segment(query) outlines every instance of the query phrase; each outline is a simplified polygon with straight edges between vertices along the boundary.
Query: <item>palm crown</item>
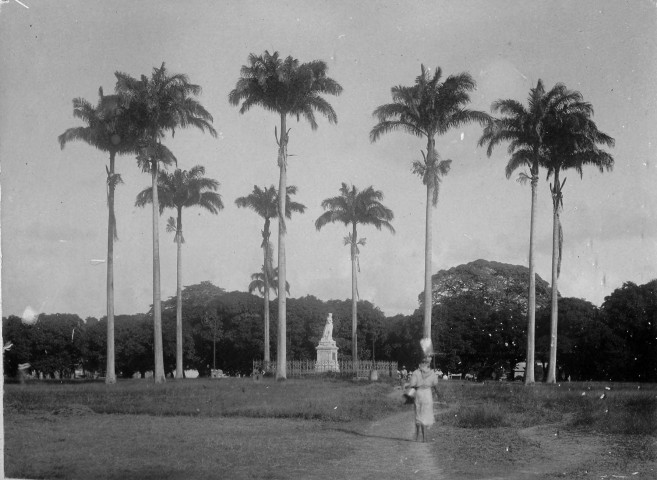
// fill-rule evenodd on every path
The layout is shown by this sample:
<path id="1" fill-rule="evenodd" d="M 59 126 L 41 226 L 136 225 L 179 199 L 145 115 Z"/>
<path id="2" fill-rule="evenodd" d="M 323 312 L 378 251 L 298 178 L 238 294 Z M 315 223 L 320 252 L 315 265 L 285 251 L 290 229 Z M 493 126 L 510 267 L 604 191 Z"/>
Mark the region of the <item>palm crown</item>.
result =
<path id="1" fill-rule="evenodd" d="M 470 102 L 469 92 L 475 90 L 476 84 L 468 72 L 455 75 L 450 75 L 444 82 L 440 82 L 442 71 L 437 67 L 433 75 L 422 65 L 421 74 L 417 77 L 413 86 L 396 86 L 391 89 L 393 103 L 382 105 L 375 109 L 373 114 L 380 122 L 371 130 L 370 137 L 372 142 L 378 140 L 381 135 L 388 132 L 400 130 L 419 137 L 431 137 L 445 133 L 451 129 L 473 122 L 485 123 L 490 119 L 486 113 L 465 108 Z"/>
<path id="2" fill-rule="evenodd" d="M 183 208 L 195 206 L 199 206 L 215 214 L 224 207 L 220 195 L 216 191 L 220 184 L 217 180 L 205 177 L 205 167 L 198 165 L 188 170 L 177 169 L 172 173 L 160 172 L 158 179 L 158 189 L 160 204 L 160 214 L 166 208 Z M 148 187 L 138 194 L 136 204 L 140 207 L 152 202 L 152 187 Z"/>
<path id="3" fill-rule="evenodd" d="M 57 138 L 62 150 L 68 142 L 78 140 L 82 141 L 102 151 L 120 153 L 131 153 L 136 151 L 135 140 L 132 135 L 132 130 L 124 111 L 120 106 L 119 96 L 115 95 L 104 95 L 102 86 L 99 90 L 99 98 L 95 107 L 89 102 L 82 98 L 74 98 L 73 103 L 73 116 L 83 121 L 87 126 L 69 128 Z"/>
<path id="4" fill-rule="evenodd" d="M 342 183 L 339 196 L 328 198 L 323 201 L 321 205 L 326 211 L 316 220 L 315 225 L 318 231 L 328 223 L 340 222 L 347 226 L 351 224 L 366 224 L 375 226 L 379 231 L 383 226 L 394 233 L 394 229 L 390 222 L 394 217 L 393 212 L 382 204 L 383 193 L 370 186 L 360 192 L 354 185 L 350 187 L 346 183 Z"/>
<path id="5" fill-rule="evenodd" d="M 137 158 L 139 165 L 146 171 L 153 166 L 155 159 L 164 163 L 172 163 L 172 153 L 159 143 L 167 131 L 171 132 L 173 137 L 177 128 L 195 127 L 216 137 L 217 133 L 211 124 L 213 117 L 194 97 L 201 93 L 201 87 L 190 83 L 186 74 L 169 74 L 163 62 L 160 68 L 154 68 L 150 78 L 143 75 L 138 80 L 123 72 L 116 72 L 117 83 L 115 88 L 123 108 L 127 110 L 133 128 L 140 138 L 140 154 Z"/>
<path id="6" fill-rule="evenodd" d="M 190 83 L 186 74 L 169 74 L 163 62 L 159 69 L 154 67 L 150 79 L 143 74 L 138 80 L 127 74 L 120 72 L 114 73 L 117 79 L 116 90 L 124 106 L 130 110 L 133 122 L 152 138 L 158 139 L 162 137 L 166 131 L 170 131 L 174 136 L 176 128 L 186 128 L 192 126 L 216 136 L 216 132 L 211 124 L 213 117 L 194 97 L 201 93 L 201 86 Z"/>
<path id="7" fill-rule="evenodd" d="M 568 108 L 563 114 L 555 119 L 548 128 L 545 136 L 547 145 L 546 152 L 543 158 L 544 165 L 548 172 L 548 178 L 558 170 L 573 169 L 582 176 L 584 166 L 588 165 L 597 167 L 600 172 L 612 170 L 614 161 L 612 156 L 607 152 L 600 149 L 598 145 L 613 147 L 615 143 L 613 138 L 598 130 L 597 126 L 591 119 L 593 112 L 591 105 L 586 102 L 578 101 L 572 108 Z"/>
<path id="8" fill-rule="evenodd" d="M 517 168 L 529 167 L 533 176 L 537 176 L 539 165 L 546 164 L 549 147 L 547 143 L 552 143 L 554 147 L 564 135 L 563 122 L 566 117 L 571 116 L 571 123 L 576 115 L 589 116 L 592 112 L 590 104 L 583 102 L 581 93 L 567 89 L 565 85 L 559 83 L 546 92 L 543 83 L 540 79 L 536 87 L 531 89 L 528 100 L 528 107 L 513 99 L 501 99 L 494 102 L 491 107 L 493 113 L 500 113 L 503 117 L 492 120 L 485 128 L 479 142 L 479 146 L 487 145 L 487 155 L 491 156 L 493 148 L 502 142 L 509 142 L 508 152 L 511 156 L 506 167 L 506 175 L 508 179 Z"/>
<path id="9" fill-rule="evenodd" d="M 183 208 L 198 206 L 216 215 L 224 206 L 220 194 L 216 192 L 220 184 L 217 180 L 205 177 L 205 167 L 198 165 L 188 170 L 177 169 L 172 173 L 160 172 L 158 176 L 158 193 L 160 214 L 167 208 L 175 209 L 180 213 Z M 153 194 L 152 187 L 147 187 L 138 194 L 135 205 L 141 207 L 152 202 Z M 184 242 L 182 235 L 182 227 L 180 223 L 175 227 L 176 237 L 180 234 L 180 241 Z"/>
<path id="10" fill-rule="evenodd" d="M 253 192 L 246 196 L 237 198 L 235 202 L 238 207 L 251 209 L 266 221 L 268 221 L 277 216 L 278 194 L 274 185 L 267 187 L 261 188 L 254 184 Z M 289 220 L 293 212 L 303 213 L 306 209 L 305 205 L 291 200 L 291 195 L 297 194 L 297 186 L 290 185 L 286 187 L 286 210 L 285 215 Z"/>
<path id="11" fill-rule="evenodd" d="M 490 122 L 490 116 L 484 112 L 467 109 L 470 99 L 469 93 L 475 89 L 476 83 L 468 73 L 453 74 L 441 83 L 442 71 L 437 67 L 433 75 L 421 64 L 421 72 L 412 86 L 396 86 L 391 89 L 393 103 L 381 105 L 372 114 L 379 120 L 370 133 L 370 140 L 375 143 L 383 134 L 394 131 L 403 131 L 419 137 L 426 137 L 428 142 L 426 155 L 423 151 L 423 161 L 413 161 L 413 172 L 420 176 L 424 184 L 432 189 L 432 202 L 435 207 L 438 200 L 438 189 L 441 177 L 447 174 L 450 168 L 451 160 L 441 160 L 435 148 L 435 136 L 443 134 L 451 129 L 473 122 L 484 124 Z"/>
<path id="12" fill-rule="evenodd" d="M 315 111 L 327 117 L 330 123 L 337 123 L 337 116 L 333 108 L 321 95 L 325 94 L 338 95 L 342 92 L 342 87 L 334 80 L 327 76 L 327 64 L 320 60 L 302 63 L 290 56 L 284 59 L 280 58 L 278 52 L 270 53 L 266 51 L 261 55 L 249 54 L 248 65 L 242 66 L 239 79 L 235 87 L 229 94 L 229 102 L 237 107 L 241 101 L 240 113 L 244 113 L 254 106 L 259 106 L 269 111 L 283 115 L 303 116 L 315 131 L 318 127 L 315 117 Z"/>

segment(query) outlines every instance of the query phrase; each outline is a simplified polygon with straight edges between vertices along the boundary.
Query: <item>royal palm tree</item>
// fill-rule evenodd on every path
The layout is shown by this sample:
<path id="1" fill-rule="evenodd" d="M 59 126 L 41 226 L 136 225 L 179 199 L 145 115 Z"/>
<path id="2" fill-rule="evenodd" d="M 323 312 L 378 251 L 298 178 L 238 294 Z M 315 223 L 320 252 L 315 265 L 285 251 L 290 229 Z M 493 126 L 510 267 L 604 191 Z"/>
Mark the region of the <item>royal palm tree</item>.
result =
<path id="1" fill-rule="evenodd" d="M 431 342 L 432 283 L 432 210 L 437 204 L 440 177 L 446 175 L 452 160 L 441 160 L 435 146 L 435 136 L 444 134 L 452 129 L 474 122 L 486 125 L 491 118 L 484 112 L 467 109 L 470 99 L 469 93 L 476 88 L 476 84 L 469 73 L 452 74 L 441 83 L 442 71 L 437 67 L 433 75 L 421 65 L 421 74 L 417 77 L 413 86 L 396 86 L 391 89 L 393 103 L 381 105 L 373 113 L 378 122 L 370 132 L 370 141 L 375 142 L 385 133 L 396 131 L 403 131 L 427 140 L 426 154 L 422 151 L 423 161 L 414 161 L 413 172 L 420 175 L 426 187 L 424 299 L 424 320 L 423 337 Z"/>
<path id="2" fill-rule="evenodd" d="M 229 102 L 234 106 L 240 105 L 240 113 L 246 113 L 252 106 L 258 106 L 280 115 L 280 137 L 275 129 L 275 135 L 278 146 L 279 192 L 286 191 L 289 132 L 287 125 L 287 117 L 304 117 L 310 124 L 313 131 L 319 128 L 315 118 L 315 112 L 326 116 L 330 123 L 337 123 L 337 116 L 333 108 L 322 95 L 339 95 L 343 88 L 334 80 L 327 76 L 328 67 L 325 62 L 317 60 L 306 63 L 302 63 L 290 56 L 284 59 L 280 58 L 278 52 L 270 53 L 266 51 L 261 55 L 249 54 L 248 65 L 242 66 L 239 78 L 234 89 L 229 94 Z M 286 300 L 284 295 L 278 299 L 277 379 L 281 380 L 286 379 Z M 279 194 L 278 215 L 278 245 L 279 291 L 284 289 L 286 278 L 285 235 L 286 230 L 284 217 L 286 196 Z"/>
<path id="3" fill-rule="evenodd" d="M 509 179 L 518 168 L 527 168 L 529 173 L 521 171 L 519 179 L 522 182 L 530 181 L 531 187 L 530 231 L 529 240 L 529 274 L 527 348 L 526 368 L 524 384 L 531 384 L 535 383 L 535 313 L 536 309 L 534 248 L 537 189 L 539 174 L 539 167 L 546 152 L 544 137 L 546 129 L 563 112 L 564 108 L 575 100 L 574 93 L 570 91 L 562 84 L 558 84 L 546 92 L 542 81 L 539 79 L 535 88 L 530 89 L 527 107 L 512 99 L 502 99 L 494 101 L 491 107 L 492 112 L 501 114 L 501 117 L 493 120 L 485 127 L 478 146 L 487 145 L 487 156 L 491 156 L 494 147 L 503 142 L 509 142 L 508 151 L 510 158 L 506 166 L 506 175 Z"/>
<path id="4" fill-rule="evenodd" d="M 261 247 L 263 251 L 264 260 L 262 278 L 263 283 L 262 292 L 264 299 L 264 359 L 266 366 L 271 361 L 270 357 L 269 332 L 270 324 L 269 297 L 270 289 L 278 290 L 278 286 L 274 286 L 271 282 L 278 281 L 278 267 L 274 271 L 273 262 L 273 250 L 270 240 L 270 224 L 272 219 L 277 217 L 278 195 L 275 187 L 272 185 L 263 189 L 254 185 L 253 192 L 246 196 L 237 198 L 235 202 L 238 207 L 251 209 L 264 219 L 264 227 L 261 232 L 263 237 Z M 286 186 L 287 191 L 285 205 L 285 217 L 289 219 L 293 212 L 303 213 L 306 209 L 305 205 L 292 201 L 290 196 L 296 194 L 297 186 Z"/>
<path id="5" fill-rule="evenodd" d="M 583 166 L 594 166 L 601 172 L 613 170 L 614 158 L 607 152 L 600 149 L 599 145 L 613 147 L 615 142 L 613 138 L 600 131 L 592 120 L 593 109 L 590 103 L 584 102 L 580 92 L 570 91 L 571 100 L 561 110 L 559 115 L 555 117 L 546 130 L 545 135 L 545 142 L 548 147 L 544 159 L 544 165 L 548 171 L 548 179 L 554 179 L 550 184 L 553 206 L 553 227 L 551 317 L 549 366 L 546 383 L 556 383 L 556 365 L 558 310 L 557 280 L 560 274 L 563 240 L 563 232 L 560 220 L 560 213 L 563 207 L 563 189 L 566 179 L 560 180 L 560 173 L 572 168 L 583 177 Z"/>
<path id="6" fill-rule="evenodd" d="M 127 109 L 132 120 L 137 127 L 140 137 L 140 150 L 136 160 L 144 172 L 150 173 L 153 192 L 152 204 L 153 254 L 153 310 L 154 332 L 154 382 L 160 383 L 165 381 L 163 359 L 161 312 L 159 245 L 159 203 L 157 183 L 160 162 L 165 165 L 176 160 L 161 142 L 167 131 L 174 135 L 177 128 L 195 127 L 214 136 L 218 135 L 211 124 L 213 116 L 194 98 L 201 93 L 201 87 L 191 83 L 185 74 L 169 74 L 163 62 L 160 68 L 154 68 L 150 78 L 143 75 L 138 80 L 125 73 L 116 72 L 117 81 L 116 90 L 123 106 Z"/>
<path id="7" fill-rule="evenodd" d="M 160 215 L 167 208 L 175 209 L 177 214 L 176 218 L 170 217 L 167 226 L 167 231 L 175 232 L 174 240 L 177 245 L 177 297 L 176 320 L 176 378 L 183 379 L 183 351 L 182 318 L 182 246 L 184 239 L 182 225 L 182 214 L 183 208 L 200 207 L 215 215 L 224 208 L 220 193 L 215 192 L 219 186 L 219 181 L 204 176 L 205 167 L 198 165 L 188 171 L 177 169 L 172 173 L 160 172 L 157 185 Z M 147 204 L 152 203 L 153 197 L 152 187 L 148 187 L 138 194 L 136 201 L 136 206 L 143 207 Z"/>
<path id="8" fill-rule="evenodd" d="M 57 138 L 62 150 L 69 141 L 82 141 L 96 148 L 101 151 L 109 153 L 109 166 L 106 166 L 107 180 L 107 204 L 109 213 L 108 218 L 106 291 L 107 335 L 106 384 L 116 384 L 115 361 L 114 318 L 114 284 L 113 253 L 114 241 L 118 239 L 114 206 L 115 190 L 116 186 L 122 182 L 120 174 L 115 172 L 115 159 L 117 154 L 136 153 L 137 149 L 135 139 L 132 135 L 128 119 L 120 107 L 116 95 L 104 96 L 102 86 L 99 90 L 99 99 L 95 107 L 85 99 L 77 98 L 73 99 L 73 116 L 83 121 L 87 125 L 68 129 Z"/>
<path id="9" fill-rule="evenodd" d="M 344 245 L 350 245 L 352 274 L 352 358 L 355 374 L 357 374 L 358 353 L 357 344 L 357 302 L 358 298 L 357 279 L 357 271 L 360 271 L 359 260 L 359 245 L 364 246 L 366 242 L 365 238 L 358 238 L 357 225 L 373 225 L 379 230 L 384 227 L 394 234 L 395 230 L 390 223 L 394 217 L 393 212 L 382 204 L 383 194 L 380 190 L 376 190 L 371 186 L 361 191 L 354 186 L 349 187 L 346 183 L 342 183 L 339 196 L 328 198 L 323 201 L 321 205 L 325 211 L 315 222 L 316 229 L 319 230 L 328 223 L 342 223 L 347 227 L 351 226 L 351 231 L 344 239 Z"/>

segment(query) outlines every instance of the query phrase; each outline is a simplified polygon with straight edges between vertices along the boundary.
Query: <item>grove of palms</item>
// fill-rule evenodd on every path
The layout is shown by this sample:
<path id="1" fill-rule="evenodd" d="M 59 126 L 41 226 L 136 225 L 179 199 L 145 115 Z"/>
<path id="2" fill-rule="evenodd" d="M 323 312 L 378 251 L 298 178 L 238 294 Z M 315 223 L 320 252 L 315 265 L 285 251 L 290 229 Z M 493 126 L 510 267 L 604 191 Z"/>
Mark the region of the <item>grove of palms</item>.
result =
<path id="1" fill-rule="evenodd" d="M 528 269 L 529 275 L 527 345 L 525 384 L 535 383 L 535 324 L 536 302 L 535 279 L 535 235 L 537 196 L 537 189 L 539 177 L 539 168 L 546 154 L 547 146 L 544 139 L 548 128 L 561 115 L 566 111 L 566 107 L 573 101 L 574 92 L 569 91 L 563 84 L 556 84 L 553 88 L 546 92 L 543 82 L 539 79 L 535 88 L 530 89 L 527 107 L 512 99 L 497 99 L 491 106 L 492 112 L 501 114 L 501 118 L 495 118 L 485 127 L 478 146 L 487 145 L 487 156 L 491 156 L 494 147 L 503 142 L 509 142 L 508 151 L 510 158 L 506 166 L 506 177 L 510 178 L 518 168 L 527 168 L 529 173 L 521 171 L 520 178 L 522 182 L 529 180 L 531 185 L 531 202 Z"/>
<path id="2" fill-rule="evenodd" d="M 157 384 L 165 381 L 163 359 L 161 312 L 159 239 L 159 202 L 157 184 L 160 163 L 166 165 L 175 162 L 175 158 L 161 142 L 167 131 L 174 134 L 177 129 L 192 127 L 217 135 L 211 124 L 213 116 L 194 98 L 202 92 L 200 86 L 191 83 L 185 74 L 169 74 L 163 62 L 160 68 L 154 68 L 150 78 L 143 75 L 138 80 L 127 74 L 119 72 L 115 74 L 117 78 L 116 91 L 120 98 L 122 107 L 127 109 L 130 119 L 139 135 L 139 151 L 137 161 L 142 170 L 151 174 L 152 200 L 153 262 L 153 311 L 154 333 L 154 379 Z"/>
<path id="3" fill-rule="evenodd" d="M 376 142 L 385 134 L 396 131 L 407 132 L 428 142 L 419 159 L 412 162 L 412 172 L 420 177 L 426 188 L 423 313 L 422 337 L 432 345 L 432 215 L 438 201 L 440 183 L 450 170 L 453 161 L 439 156 L 435 137 L 474 122 L 484 127 L 477 145 L 485 146 L 488 157 L 499 144 L 508 143 L 507 179 L 521 168 L 520 180 L 531 182 L 527 319 L 526 384 L 534 383 L 536 297 L 535 262 L 537 191 L 540 169 L 544 169 L 550 182 L 553 211 L 552 248 L 552 296 L 548 384 L 556 381 L 556 355 L 558 312 L 557 282 L 560 273 L 563 233 L 560 219 L 566 170 L 573 169 L 582 177 L 585 165 L 595 166 L 601 173 L 613 169 L 614 159 L 600 147 L 614 147 L 614 139 L 599 130 L 592 119 L 593 107 L 578 93 L 559 83 L 547 91 L 541 80 L 530 90 L 526 106 L 514 99 L 498 99 L 490 105 L 493 115 L 467 107 L 476 85 L 470 73 L 461 73 L 443 78 L 442 70 L 428 71 L 422 64 L 420 74 L 411 86 L 396 86 L 391 89 L 392 103 L 380 105 L 372 112 L 377 122 L 369 133 L 370 142 Z M 205 168 L 198 165 L 188 170 L 177 169 L 171 174 L 160 170 L 178 162 L 175 156 L 162 141 L 180 129 L 193 127 L 217 137 L 211 114 L 197 101 L 201 87 L 191 83 L 186 75 L 169 73 L 164 64 L 138 79 L 116 71 L 115 95 L 106 96 L 100 88 L 96 107 L 80 97 L 73 100 L 74 115 L 86 125 L 67 129 L 58 139 L 62 150 L 68 142 L 80 140 L 110 155 L 107 177 L 108 232 L 107 263 L 107 350 L 106 383 L 116 383 L 114 344 L 114 242 L 117 238 L 114 196 L 122 177 L 114 171 L 117 154 L 135 154 L 138 166 L 151 175 L 151 185 L 137 195 L 136 206 L 152 204 L 154 379 L 157 384 L 165 380 L 163 356 L 160 288 L 159 217 L 166 208 L 176 209 L 177 217 L 169 219 L 168 230 L 174 232 L 177 246 L 176 378 L 183 378 L 182 295 L 182 209 L 197 206 L 215 214 L 224 208 L 216 180 L 205 177 Z M 318 128 L 316 114 L 326 117 L 329 123 L 337 124 L 337 115 L 325 96 L 342 94 L 342 87 L 327 75 L 327 64 L 319 60 L 303 63 L 290 56 L 284 58 L 266 51 L 261 55 L 251 54 L 227 100 L 243 114 L 256 105 L 279 116 L 280 125 L 273 128 L 277 144 L 278 187 L 254 187 L 251 193 L 235 200 L 236 207 L 251 209 L 264 220 L 261 247 L 263 251 L 262 271 L 252 275 L 249 292 L 259 291 L 264 297 L 264 364 L 271 362 L 269 296 L 272 288 L 278 297 L 277 380 L 287 377 L 286 294 L 289 290 L 286 274 L 286 222 L 294 212 L 303 213 L 307 207 L 291 199 L 298 189 L 287 185 L 289 118 L 304 118 L 314 131 Z M 343 240 L 350 248 L 352 287 L 352 358 L 355 372 L 358 364 L 358 298 L 359 249 L 367 240 L 359 237 L 358 227 L 368 225 L 394 233 L 392 210 L 382 204 L 383 193 L 371 186 L 363 190 L 343 182 L 337 196 L 327 198 L 320 204 L 324 211 L 315 221 L 317 231 L 330 223 L 342 223 L 351 230 Z M 278 263 L 274 267 L 271 227 L 271 220 L 278 219 Z"/>
<path id="4" fill-rule="evenodd" d="M 352 360 L 354 364 L 354 371 L 357 372 L 358 355 L 357 340 L 357 304 L 358 298 L 357 273 L 360 269 L 359 262 L 359 245 L 365 246 L 366 238 L 359 238 L 357 229 L 358 225 L 371 225 L 380 230 L 384 227 L 394 234 L 395 231 L 390 222 L 395 218 L 393 212 L 382 204 L 383 193 L 370 186 L 363 190 L 360 190 L 343 182 L 339 190 L 341 195 L 325 199 L 321 205 L 325 211 L 315 222 L 316 229 L 319 230 L 329 223 L 342 223 L 347 227 L 351 226 L 351 231 L 344 239 L 344 245 L 350 245 L 352 281 Z"/>
<path id="5" fill-rule="evenodd" d="M 271 53 L 266 51 L 261 55 L 249 54 L 248 65 L 243 65 L 236 86 L 229 94 L 229 102 L 234 106 L 240 105 L 240 113 L 245 113 L 255 105 L 280 115 L 280 135 L 275 131 L 278 148 L 279 185 L 278 192 L 286 192 L 289 131 L 287 127 L 288 116 L 304 117 L 314 131 L 318 128 L 314 113 L 326 116 L 330 123 L 337 123 L 337 116 L 333 108 L 322 95 L 339 95 L 343 88 L 334 80 L 327 76 L 328 67 L 325 62 L 319 60 L 303 63 L 290 56 L 282 60 L 277 52 Z M 278 297 L 278 309 L 277 368 L 276 373 L 277 379 L 286 380 L 286 297 Z M 278 291 L 284 291 L 286 279 L 285 232 L 286 195 L 279 195 L 278 214 L 278 266 L 279 270 Z"/>
<path id="6" fill-rule="evenodd" d="M 204 176 L 206 170 L 202 165 L 197 165 L 188 170 L 177 169 L 172 173 L 160 172 L 157 185 L 160 215 L 167 208 L 176 209 L 176 218 L 170 217 L 168 221 L 167 230 L 175 232 L 174 240 L 177 245 L 176 334 L 176 378 L 183 379 L 183 345 L 182 322 L 182 245 L 184 241 L 182 225 L 182 209 L 197 206 L 215 214 L 224 208 L 220 195 L 216 191 L 220 185 L 218 181 Z M 138 194 L 135 205 L 141 207 L 153 202 L 153 187 L 147 187 Z"/>

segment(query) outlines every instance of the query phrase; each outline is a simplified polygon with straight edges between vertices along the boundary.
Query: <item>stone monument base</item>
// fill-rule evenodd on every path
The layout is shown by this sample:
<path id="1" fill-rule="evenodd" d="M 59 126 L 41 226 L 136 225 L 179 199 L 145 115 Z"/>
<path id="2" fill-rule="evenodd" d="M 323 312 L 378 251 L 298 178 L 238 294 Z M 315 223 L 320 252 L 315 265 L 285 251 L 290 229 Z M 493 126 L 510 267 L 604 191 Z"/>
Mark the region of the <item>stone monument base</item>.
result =
<path id="1" fill-rule="evenodd" d="M 315 367 L 315 372 L 340 372 L 337 357 L 338 348 L 333 340 L 329 341 L 322 340 L 316 348 L 317 352 L 317 359 Z"/>

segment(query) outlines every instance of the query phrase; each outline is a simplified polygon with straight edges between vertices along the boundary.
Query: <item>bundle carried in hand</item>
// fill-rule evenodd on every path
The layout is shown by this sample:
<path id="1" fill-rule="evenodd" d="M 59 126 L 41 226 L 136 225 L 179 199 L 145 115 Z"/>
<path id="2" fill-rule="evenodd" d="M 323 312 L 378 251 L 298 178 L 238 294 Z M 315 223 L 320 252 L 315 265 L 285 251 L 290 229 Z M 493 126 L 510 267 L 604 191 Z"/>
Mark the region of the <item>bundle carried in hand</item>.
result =
<path id="1" fill-rule="evenodd" d="M 403 397 L 405 401 L 405 404 L 410 404 L 414 403 L 414 398 L 416 393 L 416 389 L 411 387 L 412 388 L 408 388 L 403 394 Z"/>

